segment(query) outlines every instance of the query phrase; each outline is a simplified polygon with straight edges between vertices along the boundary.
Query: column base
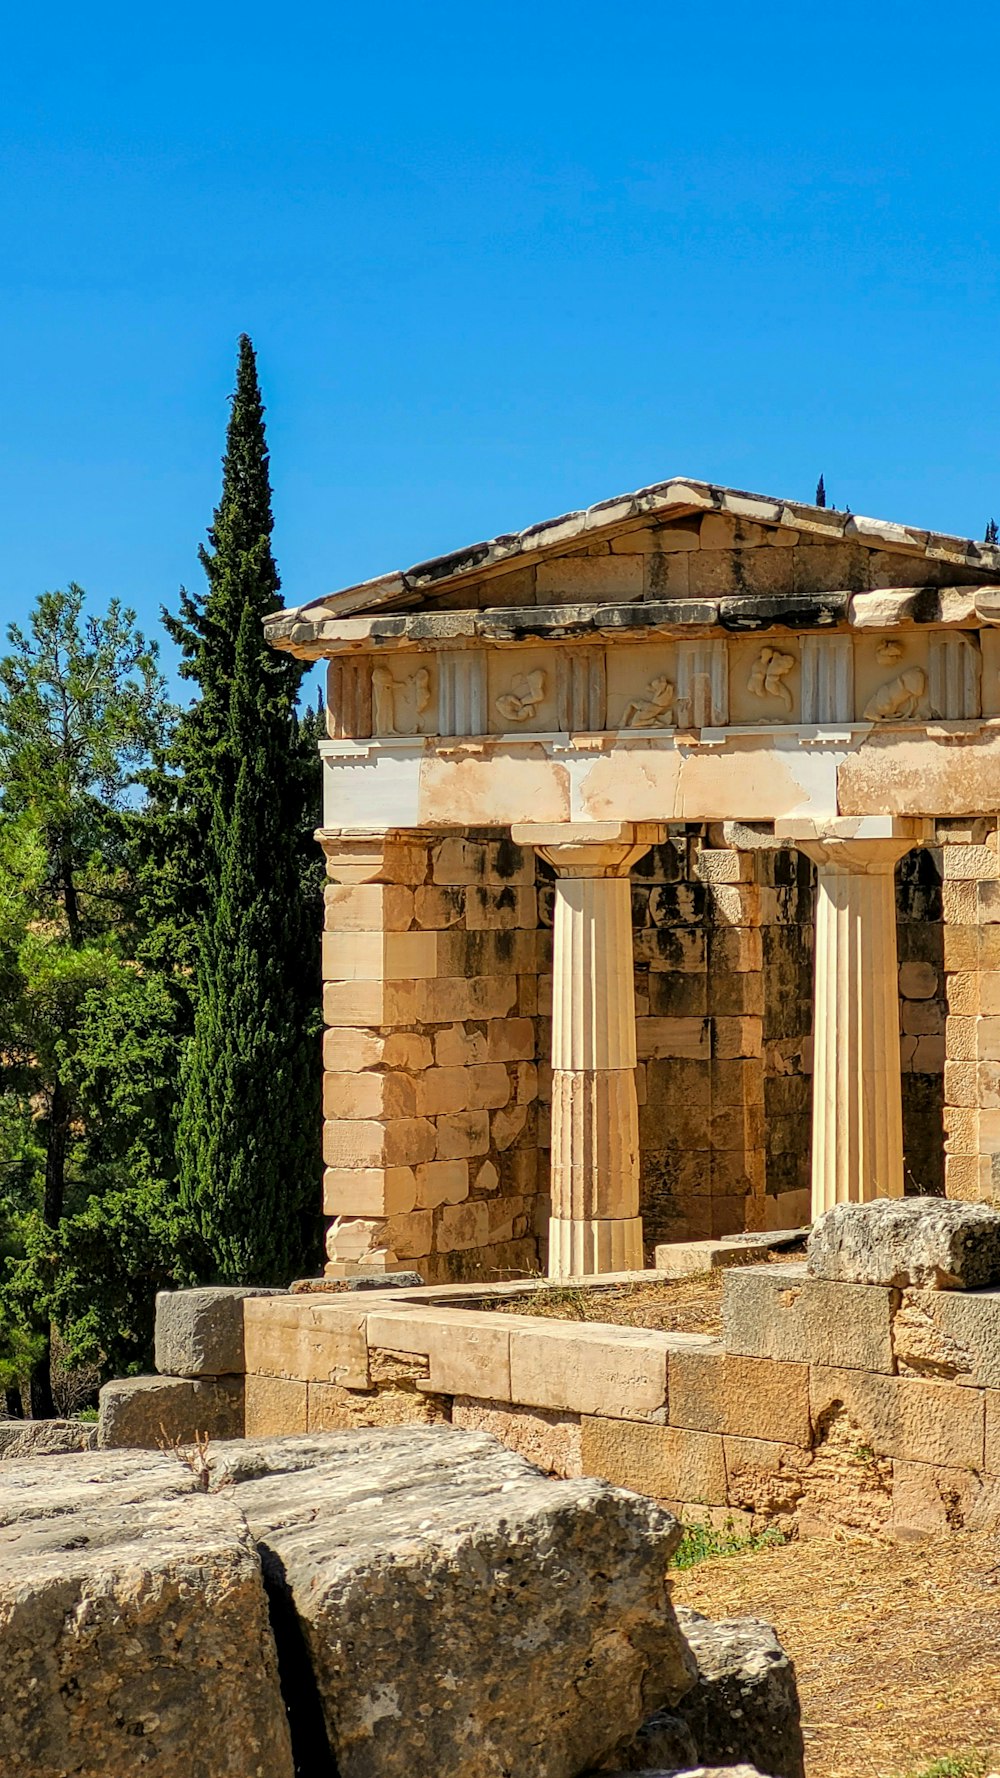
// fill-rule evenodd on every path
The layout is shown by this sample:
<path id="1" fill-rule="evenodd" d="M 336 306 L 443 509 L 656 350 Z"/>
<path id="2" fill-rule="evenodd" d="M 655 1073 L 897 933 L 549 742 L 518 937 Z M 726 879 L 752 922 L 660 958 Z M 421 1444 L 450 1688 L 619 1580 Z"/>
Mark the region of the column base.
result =
<path id="1" fill-rule="evenodd" d="M 642 1218 L 638 1217 L 610 1220 L 566 1219 L 551 1217 L 549 1223 L 548 1277 L 553 1280 L 599 1273 L 643 1269 Z"/>

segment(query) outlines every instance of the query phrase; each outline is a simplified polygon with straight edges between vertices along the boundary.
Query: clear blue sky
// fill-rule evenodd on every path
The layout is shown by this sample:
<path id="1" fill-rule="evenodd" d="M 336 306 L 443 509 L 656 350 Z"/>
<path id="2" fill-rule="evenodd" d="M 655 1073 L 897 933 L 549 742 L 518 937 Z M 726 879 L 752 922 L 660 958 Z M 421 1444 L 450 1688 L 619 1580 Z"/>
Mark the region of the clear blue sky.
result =
<path id="1" fill-rule="evenodd" d="M 289 602 L 676 472 L 808 499 L 821 469 L 836 505 L 978 536 L 1000 505 L 1000 172 L 996 96 L 1000 19 L 995 5 L 863 4 L 674 7 L 554 1 L 364 6 L 181 0 L 161 8 L 54 4 L 6 9 L 0 67 L 0 621 L 23 613 L 39 590 L 79 579 L 97 603 L 120 594 L 152 625 L 181 582 L 200 584 L 195 552 L 215 500 L 237 333 L 253 334 L 268 404 L 279 562 Z"/>

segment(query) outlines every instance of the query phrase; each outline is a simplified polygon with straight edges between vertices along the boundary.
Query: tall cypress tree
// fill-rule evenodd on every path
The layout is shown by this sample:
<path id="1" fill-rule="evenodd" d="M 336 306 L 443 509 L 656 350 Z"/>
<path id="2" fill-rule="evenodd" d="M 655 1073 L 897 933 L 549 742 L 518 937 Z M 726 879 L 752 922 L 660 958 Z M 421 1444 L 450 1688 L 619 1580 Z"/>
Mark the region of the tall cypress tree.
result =
<path id="1" fill-rule="evenodd" d="M 181 1196 L 194 1216 L 220 1279 L 278 1283 L 314 1262 L 320 1119 L 316 1039 L 319 1003 L 319 906 L 307 834 L 316 821 L 317 764 L 294 708 L 304 668 L 267 647 L 260 620 L 278 607 L 279 578 L 271 550 L 272 514 L 263 410 L 252 343 L 243 335 L 224 460 L 222 495 L 201 558 L 209 585 L 201 599 L 184 593 L 180 616 L 168 626 L 184 652 L 183 673 L 197 684 L 199 697 L 183 715 L 163 774 L 159 831 L 168 835 L 160 887 L 187 884 L 187 905 L 180 914 L 193 938 L 194 986 L 192 1030 L 183 1071 L 178 1153 Z"/>

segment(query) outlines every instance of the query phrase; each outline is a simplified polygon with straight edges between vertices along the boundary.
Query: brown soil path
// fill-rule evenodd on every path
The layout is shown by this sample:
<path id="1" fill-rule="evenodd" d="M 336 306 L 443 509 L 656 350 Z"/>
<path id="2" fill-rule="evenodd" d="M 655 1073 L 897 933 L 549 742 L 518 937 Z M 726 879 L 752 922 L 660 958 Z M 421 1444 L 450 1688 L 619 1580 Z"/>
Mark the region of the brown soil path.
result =
<path id="1" fill-rule="evenodd" d="M 949 1538 L 905 1545 L 811 1540 L 712 1560 L 674 1576 L 674 1598 L 714 1617 L 754 1614 L 771 1621 L 796 1664 L 803 1709 L 807 1778 L 887 1778 L 919 1772 L 938 1759 L 978 1752 L 988 1773 L 1000 1770 L 1000 1535 L 955 1534 Z"/>

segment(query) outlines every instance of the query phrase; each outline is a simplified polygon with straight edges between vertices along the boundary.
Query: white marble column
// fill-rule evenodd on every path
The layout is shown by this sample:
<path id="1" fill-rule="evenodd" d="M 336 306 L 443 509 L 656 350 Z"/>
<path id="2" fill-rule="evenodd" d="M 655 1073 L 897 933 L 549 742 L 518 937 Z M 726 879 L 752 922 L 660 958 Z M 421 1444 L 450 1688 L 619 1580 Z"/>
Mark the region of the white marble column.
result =
<path id="1" fill-rule="evenodd" d="M 611 830 L 622 837 L 560 840 L 556 828 L 530 840 L 557 872 L 553 967 L 551 1211 L 549 1230 L 549 1277 L 560 1278 L 643 1267 L 642 1225 L 639 1213 L 639 1155 L 630 867 L 648 848 L 649 840 L 634 838 L 635 830 L 616 826 Z M 526 844 L 533 830 L 517 826 L 514 840 Z"/>
<path id="2" fill-rule="evenodd" d="M 914 837 L 826 838 L 794 842 L 816 865 L 814 1052 L 812 1152 L 812 1218 L 836 1203 L 904 1195 L 895 890 L 895 864 L 914 844 Z"/>

